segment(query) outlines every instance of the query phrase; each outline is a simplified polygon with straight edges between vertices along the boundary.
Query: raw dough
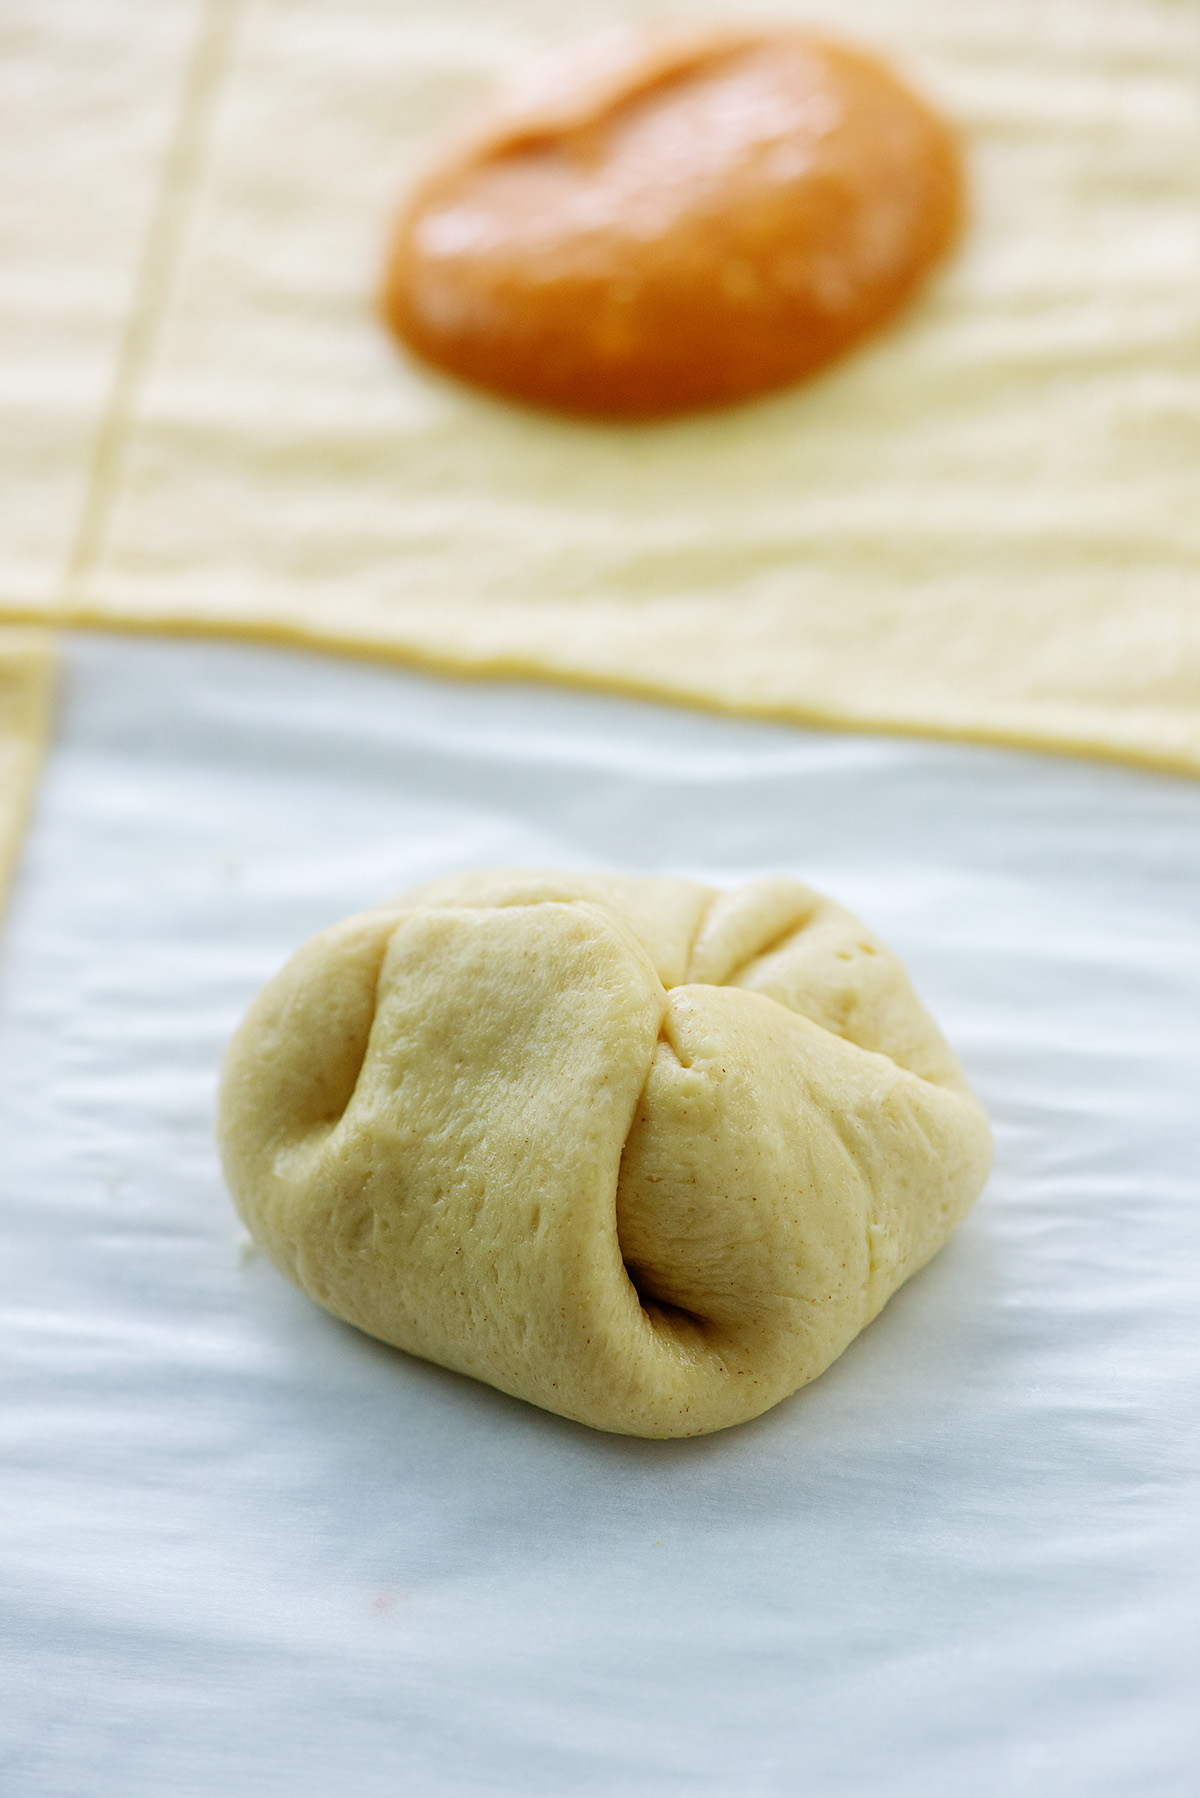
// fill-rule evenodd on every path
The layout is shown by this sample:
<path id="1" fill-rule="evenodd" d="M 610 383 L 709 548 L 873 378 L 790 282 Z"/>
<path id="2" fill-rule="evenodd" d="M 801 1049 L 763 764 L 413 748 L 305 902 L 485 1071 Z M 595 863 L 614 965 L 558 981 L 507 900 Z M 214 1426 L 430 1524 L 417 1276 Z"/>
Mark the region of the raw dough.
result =
<path id="1" fill-rule="evenodd" d="M 284 1272 L 334 1313 L 393 1344 L 599 1429 L 657 1437 L 696 1435 L 754 1417 L 820 1373 L 947 1238 L 982 1188 L 991 1157 L 988 1125 L 951 1052 L 894 958 L 851 915 L 792 879 L 762 880 L 730 894 L 674 880 L 503 873 L 449 878 L 317 935 L 261 993 L 235 1038 L 224 1070 L 220 1131 L 226 1176 L 250 1232 Z"/>
<path id="2" fill-rule="evenodd" d="M 55 662 L 53 639 L 42 632 L 0 628 L 0 907 L 8 893 L 34 789 L 48 737 Z"/>
<path id="3" fill-rule="evenodd" d="M 1194 9 L 1168 0 L 824 0 L 821 27 L 879 48 L 964 130 L 974 226 L 933 291 L 896 327 L 805 389 L 721 416 L 634 431 L 562 423 L 483 399 L 402 363 L 374 311 L 396 201 L 448 124 L 468 113 L 492 81 L 565 39 L 658 13 L 638 0 L 504 0 L 259 0 L 242 8 L 217 97 L 171 190 L 177 254 L 148 295 L 139 366 L 72 590 L 4 589 L 10 614 L 291 639 L 480 674 L 529 674 L 789 719 L 1035 744 L 1200 771 L 1200 516 L 1194 501 L 1200 462 L 1200 187 Z M 21 148 L 35 161 L 61 139 L 60 121 L 32 118 Z M 671 9 L 684 22 L 728 17 L 728 0 L 694 0 Z M 165 91 L 151 80 L 127 119 L 145 122 Z M 811 22 L 807 0 L 777 0 L 772 19 Z M 111 113 L 97 109 L 94 143 L 110 142 Z M 75 226 L 38 215 L 41 233 Z"/>
<path id="4" fill-rule="evenodd" d="M 172 250 L 170 208 L 161 206 L 165 171 L 181 161 L 171 151 L 185 99 L 196 92 L 192 66 L 204 42 L 202 0 L 87 0 L 86 6 L 41 0 L 8 0 L 0 12 L 0 102 L 6 127 L 0 138 L 0 596 L 9 613 L 58 614 L 68 605 L 76 571 L 94 555 L 107 492 L 118 475 L 146 341 Z"/>

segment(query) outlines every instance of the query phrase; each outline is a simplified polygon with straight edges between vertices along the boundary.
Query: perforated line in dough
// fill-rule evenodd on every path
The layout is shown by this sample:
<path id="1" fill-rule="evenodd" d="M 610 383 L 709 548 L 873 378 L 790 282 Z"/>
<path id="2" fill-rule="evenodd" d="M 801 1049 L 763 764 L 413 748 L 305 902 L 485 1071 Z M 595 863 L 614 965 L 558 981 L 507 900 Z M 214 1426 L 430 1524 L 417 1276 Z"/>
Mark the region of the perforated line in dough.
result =
<path id="1" fill-rule="evenodd" d="M 207 160 L 219 92 L 229 69 L 235 32 L 248 0 L 204 0 L 200 23 L 183 86 L 176 125 L 163 164 L 162 177 L 134 282 L 129 313 L 116 357 L 112 382 L 98 429 L 75 536 L 60 591 L 58 610 L 65 616 L 79 600 L 102 551 L 120 485 L 140 392 L 151 362 Z"/>

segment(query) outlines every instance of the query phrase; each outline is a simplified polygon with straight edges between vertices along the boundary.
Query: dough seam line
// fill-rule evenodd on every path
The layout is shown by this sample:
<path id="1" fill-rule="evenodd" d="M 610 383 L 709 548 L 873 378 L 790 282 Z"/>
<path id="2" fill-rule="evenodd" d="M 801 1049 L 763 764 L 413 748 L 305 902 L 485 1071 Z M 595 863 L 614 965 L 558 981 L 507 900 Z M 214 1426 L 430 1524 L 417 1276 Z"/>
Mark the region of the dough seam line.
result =
<path id="1" fill-rule="evenodd" d="M 85 489 L 61 587 L 61 608 L 65 620 L 100 558 L 134 430 L 139 396 L 149 371 L 204 176 L 221 88 L 230 68 L 235 34 L 248 0 L 204 0 L 200 23 L 188 62 L 174 127 L 171 133 L 132 286 L 129 309 L 116 353 L 112 380 L 98 426 Z"/>

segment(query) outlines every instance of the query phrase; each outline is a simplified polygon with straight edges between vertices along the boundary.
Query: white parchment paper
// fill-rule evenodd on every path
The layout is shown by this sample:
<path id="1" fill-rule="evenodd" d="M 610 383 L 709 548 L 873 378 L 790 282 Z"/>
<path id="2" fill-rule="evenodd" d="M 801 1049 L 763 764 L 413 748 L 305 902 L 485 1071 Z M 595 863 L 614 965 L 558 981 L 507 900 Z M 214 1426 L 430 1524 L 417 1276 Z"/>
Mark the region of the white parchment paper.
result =
<path id="1" fill-rule="evenodd" d="M 10 1798 L 440 1798 L 444 1794 L 1025 1798 L 1188 1798 L 1200 1785 L 1197 1709 L 1200 1263 L 1200 784 L 1033 756 L 799 732 L 548 690 L 462 684 L 232 645 L 81 639 L 69 648 L 64 719 L 3 943 L 0 1024 L 3 1538 L 0 1783 Z M 755 1424 L 697 1441 L 658 1444 L 600 1436 L 374 1344 L 320 1312 L 259 1259 L 243 1260 L 210 1138 L 216 1069 L 223 1044 L 253 990 L 309 932 L 405 884 L 457 868 L 502 862 L 680 872 L 731 884 L 764 871 L 798 872 L 860 910 L 905 959 L 995 1117 L 999 1159 L 992 1186 L 955 1241 L 820 1381 Z"/>

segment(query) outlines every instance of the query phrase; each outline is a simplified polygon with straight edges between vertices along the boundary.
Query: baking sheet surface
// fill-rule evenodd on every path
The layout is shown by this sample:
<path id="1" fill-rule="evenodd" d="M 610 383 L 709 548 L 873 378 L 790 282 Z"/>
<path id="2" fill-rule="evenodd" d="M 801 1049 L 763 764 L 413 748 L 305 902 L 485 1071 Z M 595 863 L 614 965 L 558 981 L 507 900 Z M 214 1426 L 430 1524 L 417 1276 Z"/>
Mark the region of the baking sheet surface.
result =
<path id="1" fill-rule="evenodd" d="M 70 645 L 62 726 L 11 911 L 0 971 L 0 1107 L 6 1144 L 0 1282 L 3 1341 L 0 1782 L 12 1798 L 315 1798 L 388 1795 L 907 1795 L 1183 1798 L 1197 1788 L 1196 1338 L 1200 1331 L 1200 784 L 1033 756 L 800 732 L 534 688 L 461 684 L 235 646 L 81 639 Z M 857 908 L 904 957 L 995 1117 L 996 1177 L 960 1235 L 817 1384 L 754 1424 L 700 1441 L 655 1444 L 600 1436 L 374 1344 L 324 1315 L 240 1245 L 210 1138 L 215 1073 L 223 1043 L 255 988 L 309 932 L 405 884 L 457 868 L 501 862 L 679 872 L 730 884 L 766 871 L 798 872 Z"/>

